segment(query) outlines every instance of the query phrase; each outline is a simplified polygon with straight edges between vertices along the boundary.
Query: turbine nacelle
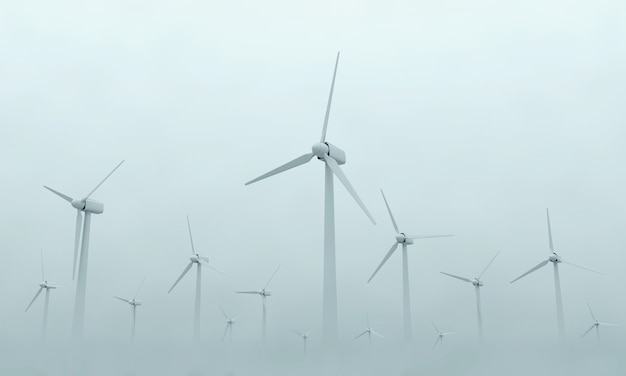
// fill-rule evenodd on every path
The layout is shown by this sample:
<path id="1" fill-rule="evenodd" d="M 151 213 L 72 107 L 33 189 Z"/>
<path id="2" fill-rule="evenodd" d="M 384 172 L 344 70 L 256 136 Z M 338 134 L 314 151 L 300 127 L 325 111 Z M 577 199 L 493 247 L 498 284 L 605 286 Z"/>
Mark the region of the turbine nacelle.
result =
<path id="1" fill-rule="evenodd" d="M 483 282 L 479 279 L 478 278 L 474 278 L 472 281 L 472 284 L 477 287 L 479 287 L 483 286 Z"/>
<path id="2" fill-rule="evenodd" d="M 410 238 L 407 238 L 405 234 L 404 233 L 400 233 L 396 235 L 396 241 L 401 244 L 405 244 L 409 245 L 414 243 L 414 240 Z"/>
<path id="3" fill-rule="evenodd" d="M 259 291 L 258 294 L 264 297 L 271 296 L 271 291 L 263 289 Z"/>
<path id="4" fill-rule="evenodd" d="M 322 160 L 329 156 L 335 160 L 338 165 L 342 165 L 346 163 L 346 157 L 345 152 L 341 149 L 330 143 L 326 142 L 321 142 L 313 145 L 312 150 L 313 154 L 318 157 L 317 158 Z"/>
<path id="5" fill-rule="evenodd" d="M 199 254 L 195 254 L 191 256 L 190 257 L 190 261 L 193 263 L 201 263 Z"/>
<path id="6" fill-rule="evenodd" d="M 132 306 L 138 306 L 142 305 L 142 301 L 133 299 L 130 302 L 130 303 Z"/>
<path id="7" fill-rule="evenodd" d="M 103 203 L 89 199 L 85 200 L 72 200 L 71 205 L 75 208 L 81 210 L 85 212 L 89 212 L 95 214 L 99 214 L 103 213 Z"/>

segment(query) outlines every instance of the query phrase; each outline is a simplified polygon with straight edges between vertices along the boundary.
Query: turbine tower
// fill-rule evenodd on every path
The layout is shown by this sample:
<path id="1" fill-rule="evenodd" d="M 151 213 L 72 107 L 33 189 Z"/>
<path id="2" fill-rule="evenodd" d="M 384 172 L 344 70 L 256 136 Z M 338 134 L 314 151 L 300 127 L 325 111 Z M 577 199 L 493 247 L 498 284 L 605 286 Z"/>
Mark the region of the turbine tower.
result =
<path id="1" fill-rule="evenodd" d="M 408 259 L 407 246 L 413 244 L 415 239 L 419 239 L 445 237 L 454 236 L 452 235 L 442 235 L 420 236 L 407 235 L 399 230 L 383 191 L 380 189 L 394 228 L 396 232 L 395 241 L 391 248 L 371 276 L 367 282 L 369 283 L 374 277 L 395 251 L 399 245 L 402 245 L 403 288 L 403 312 L 404 334 L 404 338 L 407 342 L 411 340 L 412 333 L 410 295 L 409 286 Z"/>
<path id="2" fill-rule="evenodd" d="M 303 333 L 293 330 L 294 333 L 302 338 L 303 342 L 303 351 L 306 356 L 307 350 L 307 342 L 311 331 L 309 331 L 305 333 Z"/>
<path id="3" fill-rule="evenodd" d="M 99 214 L 103 213 L 103 203 L 90 199 L 91 195 L 125 162 L 122 160 L 94 189 L 81 199 L 75 199 L 44 185 L 45 188 L 68 202 L 77 210 L 75 232 L 73 280 L 76 274 L 77 264 L 78 261 L 78 273 L 72 334 L 72 338 L 76 341 L 81 341 L 83 332 L 86 291 L 89 239 L 90 232 L 91 214 Z M 79 255 L 79 243 L 81 240 L 81 224 L 82 226 L 82 243 L 80 249 L 80 258 Z M 82 212 L 85 212 L 84 221 L 84 225 L 82 222 Z"/>
<path id="4" fill-rule="evenodd" d="M 271 291 L 267 290 L 267 288 L 280 268 L 280 264 L 274 272 L 264 287 L 260 290 L 254 291 L 255 290 L 241 291 L 237 291 L 237 293 L 248 294 L 258 294 L 262 299 L 262 339 L 264 343 L 266 339 L 266 298 L 271 296 Z"/>
<path id="5" fill-rule="evenodd" d="M 39 288 L 37 292 L 34 297 L 25 309 L 25 313 L 30 307 L 45 288 L 45 296 L 44 309 L 42 323 L 42 331 L 41 335 L 42 339 L 45 339 L 47 331 L 48 310 L 49 304 L 49 294 L 51 289 L 56 289 L 57 287 L 54 282 L 48 282 L 45 277 L 44 268 L 43 257 L 43 253 L 41 253 L 41 262 L 42 282 L 39 283 Z"/>
<path id="6" fill-rule="evenodd" d="M 367 328 L 362 332 L 353 338 L 355 340 L 361 337 L 366 334 L 368 335 L 368 344 L 371 348 L 371 341 L 372 335 L 375 335 L 381 338 L 385 338 L 382 335 L 374 331 L 371 327 L 369 323 L 369 317 L 367 320 Z"/>
<path id="7" fill-rule="evenodd" d="M 581 339 L 585 337 L 591 330 L 595 328 L 596 336 L 598 342 L 598 344 L 600 340 L 599 327 L 602 326 L 618 326 L 615 324 L 600 322 L 597 320 L 588 302 L 588 308 L 594 322 L 593 323 L 591 327 L 580 337 Z"/>
<path id="8" fill-rule="evenodd" d="M 222 342 L 224 342 L 225 337 L 226 339 L 227 333 L 229 336 L 229 341 L 232 345 L 232 326 L 235 322 L 237 316 L 233 317 L 228 316 L 225 312 L 221 307 L 219 307 L 226 321 L 226 325 L 224 333 L 222 337 Z"/>
<path id="9" fill-rule="evenodd" d="M 196 283 L 194 316 L 194 339 L 198 341 L 200 330 L 200 321 L 201 299 L 201 266 L 203 265 L 219 273 L 223 274 L 222 272 L 213 267 L 209 263 L 209 258 L 202 256 L 196 252 L 193 241 L 189 219 L 187 215 L 187 220 L 190 239 L 192 256 L 189 257 L 190 261 L 181 274 L 169 290 L 168 295 L 187 273 L 195 263 L 197 272 Z"/>
<path id="10" fill-rule="evenodd" d="M 444 336 L 455 334 L 455 332 L 451 332 L 443 333 L 439 330 L 433 321 L 431 321 L 431 322 L 437 333 L 437 338 L 435 343 L 431 350 L 431 351 L 434 350 L 439 343 L 440 341 L 442 344 Z"/>
<path id="11" fill-rule="evenodd" d="M 559 339 L 564 341 L 565 335 L 564 319 L 560 283 L 558 264 L 563 263 L 589 271 L 600 274 L 605 274 L 598 271 L 585 267 L 567 262 L 554 251 L 550 222 L 549 213 L 548 209 L 546 209 L 548 229 L 550 255 L 548 259 L 543 261 L 531 269 L 509 283 L 513 283 L 516 281 L 541 268 L 551 262 L 553 263 L 556 299 L 557 317 Z"/>
<path id="12" fill-rule="evenodd" d="M 131 337 L 134 341 L 135 336 L 136 324 L 136 307 L 143 304 L 142 303 L 141 301 L 136 299 L 137 296 L 142 287 L 144 282 L 145 282 L 145 278 L 144 278 L 132 299 L 126 299 L 116 296 L 114 296 L 114 298 L 127 303 L 131 306 L 132 318 L 132 326 Z"/>
<path id="13" fill-rule="evenodd" d="M 336 343 L 338 334 L 337 317 L 337 297 L 336 274 L 335 240 L 334 203 L 334 190 L 333 175 L 337 177 L 352 196 L 374 225 L 375 221 L 339 166 L 346 163 L 346 157 L 344 151 L 332 144 L 326 141 L 326 134 L 339 58 L 338 52 L 336 60 L 320 141 L 312 146 L 312 152 L 303 155 L 245 183 L 247 185 L 299 166 L 308 162 L 314 157 L 325 163 L 325 192 L 324 215 L 324 266 L 322 324 L 324 343 Z"/>
<path id="14" fill-rule="evenodd" d="M 475 287 L 477 310 L 477 314 L 479 337 L 482 342 L 483 336 L 483 324 L 481 307 L 480 294 L 480 289 L 483 285 L 483 281 L 481 279 L 484 274 L 500 252 L 498 251 L 487 265 L 483 270 L 479 276 L 471 279 L 443 272 L 439 273 L 470 283 Z"/>

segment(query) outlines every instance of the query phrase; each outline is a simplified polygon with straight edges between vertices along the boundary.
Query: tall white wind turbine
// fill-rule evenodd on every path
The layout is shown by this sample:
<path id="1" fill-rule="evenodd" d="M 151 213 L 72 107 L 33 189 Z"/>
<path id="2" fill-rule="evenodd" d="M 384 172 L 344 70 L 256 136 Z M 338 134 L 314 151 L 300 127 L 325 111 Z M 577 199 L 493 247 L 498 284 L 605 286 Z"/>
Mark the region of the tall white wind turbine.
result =
<path id="1" fill-rule="evenodd" d="M 597 320 L 589 304 L 588 303 L 588 308 L 594 322 L 593 323 L 591 327 L 580 337 L 581 339 L 587 335 L 591 330 L 595 328 L 596 336 L 598 342 L 598 344 L 600 340 L 599 327 L 602 326 L 618 326 L 615 324 L 600 322 Z"/>
<path id="2" fill-rule="evenodd" d="M 48 312 L 49 302 L 49 295 L 51 289 L 56 289 L 57 287 L 54 282 L 48 282 L 45 277 L 43 258 L 43 252 L 41 255 L 41 262 L 42 282 L 39 283 L 39 288 L 37 292 L 34 297 L 25 309 L 25 313 L 29 309 L 44 289 L 45 291 L 45 296 L 44 309 L 42 323 L 42 331 L 41 335 L 42 339 L 45 339 L 47 331 Z"/>
<path id="3" fill-rule="evenodd" d="M 448 335 L 452 335 L 456 333 L 454 332 L 450 332 L 444 333 L 439 330 L 433 321 L 431 321 L 432 324 L 437 333 L 437 337 L 436 341 L 431 350 L 431 351 L 435 349 L 438 344 L 443 342 L 443 338 Z"/>
<path id="4" fill-rule="evenodd" d="M 200 255 L 195 249 L 189 220 L 187 215 L 187 220 L 190 239 L 192 256 L 189 257 L 190 261 L 181 274 L 169 290 L 168 295 L 187 273 L 195 263 L 197 272 L 196 283 L 194 316 L 194 339 L 198 340 L 200 332 L 200 322 L 201 300 L 201 266 L 203 265 L 219 273 L 221 272 L 209 264 L 209 258 Z"/>
<path id="5" fill-rule="evenodd" d="M 549 213 L 548 209 L 546 209 L 549 240 L 549 248 L 551 253 L 548 259 L 543 261 L 509 283 L 513 283 L 516 281 L 541 268 L 551 262 L 553 263 L 556 298 L 557 318 L 559 339 L 563 340 L 565 337 L 565 333 L 563 309 L 558 264 L 563 263 L 589 271 L 600 274 L 605 274 L 598 271 L 585 267 L 571 263 L 566 261 L 554 251 L 550 222 Z"/>
<path id="6" fill-rule="evenodd" d="M 372 335 L 379 336 L 377 337 L 384 338 L 382 335 L 374 331 L 371 327 L 369 321 L 369 317 L 367 320 L 367 328 L 362 332 L 353 338 L 355 340 L 367 334 L 368 338 L 368 345 L 371 346 L 371 341 Z"/>
<path id="7" fill-rule="evenodd" d="M 294 333 L 302 338 L 303 342 L 303 351 L 306 356 L 307 350 L 307 342 L 311 331 L 310 331 L 303 333 L 293 330 Z"/>
<path id="8" fill-rule="evenodd" d="M 102 181 L 85 196 L 81 199 L 75 199 L 44 185 L 45 188 L 70 203 L 77 210 L 76 219 L 75 234 L 74 255 L 73 278 L 75 277 L 78 261 L 78 273 L 72 334 L 73 340 L 81 340 L 84 324 L 84 316 L 86 296 L 86 289 L 88 258 L 89 239 L 91 219 L 91 214 L 102 214 L 104 206 L 103 203 L 90 199 L 91 195 L 125 162 L 122 160 Z M 79 243 L 81 240 L 81 224 L 82 226 L 82 243 L 80 249 L 80 258 L 79 255 Z M 84 224 L 82 218 L 82 212 L 84 212 Z"/>
<path id="9" fill-rule="evenodd" d="M 472 284 L 475 288 L 477 309 L 477 314 L 479 337 L 482 341 L 483 338 L 483 325 L 481 305 L 480 294 L 480 289 L 483 285 L 483 281 L 481 279 L 484 274 L 500 252 L 498 251 L 487 265 L 480 274 L 479 276 L 471 279 L 443 272 L 440 273 Z"/>
<path id="10" fill-rule="evenodd" d="M 237 316 L 233 317 L 227 315 L 225 311 L 220 307 L 219 307 L 226 321 L 226 325 L 225 330 L 222 337 L 222 343 L 228 334 L 229 336 L 229 341 L 232 345 L 232 326 L 235 322 Z"/>
<path id="11" fill-rule="evenodd" d="M 403 279 L 403 311 L 404 337 L 405 341 L 410 341 L 412 334 L 410 297 L 409 284 L 408 259 L 407 246 L 413 244 L 415 239 L 420 239 L 444 237 L 454 236 L 452 235 L 433 235 L 425 236 L 407 235 L 399 230 L 383 191 L 381 188 L 381 193 L 391 219 L 391 221 L 396 232 L 395 241 L 391 248 L 375 270 L 367 282 L 369 283 L 396 250 L 398 245 L 402 245 L 402 257 Z"/>
<path id="12" fill-rule="evenodd" d="M 143 304 L 142 303 L 141 301 L 136 299 L 137 296 L 142 287 L 144 282 L 145 282 L 145 278 L 144 278 L 132 299 L 126 299 L 116 296 L 113 297 L 129 304 L 131 308 L 132 318 L 132 324 L 131 337 L 134 341 L 135 336 L 136 326 L 136 307 Z"/>
<path id="13" fill-rule="evenodd" d="M 338 52 L 336 60 L 320 141 L 312 146 L 312 152 L 303 155 L 245 183 L 247 185 L 299 166 L 308 162 L 314 157 L 325 163 L 325 192 L 324 215 L 324 266 L 322 324 L 323 330 L 323 339 L 327 344 L 336 342 L 338 333 L 337 314 L 336 260 L 335 255 L 334 191 L 333 175 L 337 177 L 352 196 L 371 221 L 375 224 L 374 219 L 339 166 L 346 162 L 345 152 L 336 146 L 326 141 L 326 134 L 330 111 L 339 58 Z"/>
<path id="14" fill-rule="evenodd" d="M 237 293 L 246 294 L 255 294 L 259 295 L 262 299 L 262 339 L 264 343 L 266 339 L 266 298 L 271 296 L 271 291 L 267 290 L 267 288 L 280 268 L 280 264 L 274 272 L 266 284 L 262 289 L 258 290 L 237 291 Z"/>

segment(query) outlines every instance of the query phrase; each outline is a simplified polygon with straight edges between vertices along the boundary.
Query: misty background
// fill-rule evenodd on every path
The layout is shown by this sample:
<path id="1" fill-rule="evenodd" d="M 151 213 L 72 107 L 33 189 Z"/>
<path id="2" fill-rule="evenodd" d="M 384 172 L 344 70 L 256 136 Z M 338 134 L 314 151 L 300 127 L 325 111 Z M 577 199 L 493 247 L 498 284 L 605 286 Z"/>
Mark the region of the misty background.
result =
<path id="1" fill-rule="evenodd" d="M 491 1 L 392 2 L 182 1 L 82 3 L 0 3 L 0 161 L 2 167 L 0 261 L 0 346 L 7 348 L 0 370 L 15 370 L 30 362 L 26 350 L 39 343 L 43 299 L 23 313 L 41 281 L 40 253 L 43 249 L 47 279 L 63 286 L 51 292 L 48 333 L 51 343 L 64 343 L 70 334 L 75 284 L 71 277 L 75 212 L 65 202 L 44 189 L 44 184 L 73 197 L 87 194 L 121 159 L 127 160 L 91 198 L 104 203 L 104 214 L 92 216 L 84 338 L 113 356 L 130 337 L 131 309 L 112 295 L 131 298 L 145 276 L 137 314 L 137 341 L 163 350 L 191 343 L 195 273 L 187 275 L 170 295 L 167 291 L 189 261 L 190 249 L 185 216 L 189 214 L 196 249 L 226 275 L 204 269 L 201 342 L 217 355 L 225 323 L 218 306 L 239 318 L 233 333 L 234 343 L 253 352 L 261 348 L 261 298 L 233 292 L 262 288 L 278 264 L 283 265 L 268 289 L 268 347 L 292 360 L 300 355 L 301 341 L 291 330 L 311 331 L 310 350 L 320 347 L 323 238 L 323 165 L 317 161 L 246 187 L 243 183 L 308 151 L 320 135 L 336 51 L 341 51 L 327 140 L 345 150 L 348 162 L 342 168 L 378 223 L 374 227 L 338 181 L 335 197 L 339 335 L 345 353 L 367 358 L 367 341 L 352 341 L 366 326 L 366 316 L 375 330 L 386 337 L 373 344 L 393 355 L 402 340 L 401 254 L 397 251 L 369 285 L 365 283 L 393 242 L 395 234 L 379 191 L 383 188 L 401 231 L 426 235 L 452 233 L 456 237 L 420 240 L 408 249 L 415 353 L 444 368 L 445 354 L 461 360 L 478 346 L 473 288 L 438 272 L 476 277 L 498 249 L 501 253 L 484 276 L 482 298 L 486 346 L 512 348 L 503 359 L 528 351 L 538 352 L 546 362 L 557 337 L 553 274 L 547 267 L 510 286 L 508 282 L 549 256 L 545 209 L 549 207 L 556 253 L 568 261 L 606 272 L 604 277 L 565 265 L 560 268 L 569 352 L 562 364 L 580 373 L 587 353 L 592 364 L 610 364 L 623 370 L 624 328 L 601 328 L 602 352 L 591 335 L 580 342 L 577 338 L 593 323 L 586 306 L 589 301 L 598 320 L 624 325 L 625 248 L 626 132 L 624 125 L 626 7 L 621 1 L 529 1 L 517 4 Z M 442 331 L 455 331 L 438 353 L 429 351 L 437 336 L 428 320 L 434 320 Z M 397 372 L 429 370 L 407 356 Z M 362 372 L 383 373 L 373 366 Z"/>

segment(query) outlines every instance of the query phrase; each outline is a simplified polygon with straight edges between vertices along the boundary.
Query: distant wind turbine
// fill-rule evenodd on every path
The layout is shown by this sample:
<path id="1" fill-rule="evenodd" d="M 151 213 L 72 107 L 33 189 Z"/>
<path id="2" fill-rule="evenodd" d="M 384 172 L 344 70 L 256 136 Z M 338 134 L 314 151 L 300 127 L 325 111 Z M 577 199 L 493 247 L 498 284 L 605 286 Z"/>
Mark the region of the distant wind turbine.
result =
<path id="1" fill-rule="evenodd" d="M 135 336 L 136 326 L 136 307 L 143 304 L 142 303 L 141 301 L 136 299 L 137 296 L 143 285 L 145 281 L 145 278 L 144 278 L 132 299 L 126 299 L 116 296 L 113 297 L 130 305 L 132 314 L 132 324 L 131 337 L 134 341 Z"/>
<path id="2" fill-rule="evenodd" d="M 88 258 L 89 238 L 90 232 L 91 214 L 99 214 L 103 213 L 103 204 L 94 200 L 90 199 L 91 195 L 117 170 L 124 161 L 123 159 L 102 181 L 85 196 L 81 199 L 75 199 L 44 185 L 45 188 L 70 203 L 77 211 L 75 233 L 74 255 L 73 278 L 76 273 L 78 258 L 78 274 L 72 334 L 73 340 L 81 340 L 84 326 L 84 316 L 86 296 L 86 289 Z M 80 250 L 80 259 L 79 256 L 79 243 L 81 239 L 82 212 L 85 212 L 84 221 L 82 228 L 82 244 Z"/>
<path id="3" fill-rule="evenodd" d="M 303 333 L 293 330 L 293 332 L 302 338 L 303 342 L 303 349 L 305 356 L 307 352 L 307 341 L 311 332 L 312 331 L 310 331 Z"/>
<path id="4" fill-rule="evenodd" d="M 192 234 L 189 219 L 187 215 L 187 220 L 190 239 L 192 256 L 189 257 L 190 261 L 181 274 L 169 290 L 168 293 L 169 294 L 195 263 L 197 272 L 196 283 L 194 316 L 194 337 L 196 340 L 199 338 L 200 328 L 201 292 L 201 266 L 203 265 L 219 273 L 224 274 L 209 264 L 209 258 L 199 255 L 196 251 L 194 246 Z"/>
<path id="5" fill-rule="evenodd" d="M 226 325 L 225 330 L 222 337 L 222 342 L 224 342 L 225 337 L 226 339 L 227 333 L 229 336 L 229 342 L 232 343 L 232 326 L 235 322 L 237 316 L 233 317 L 228 316 L 224 310 L 220 307 L 219 307 L 226 321 Z"/>
<path id="6" fill-rule="evenodd" d="M 409 287 L 408 258 L 407 245 L 413 244 L 415 239 L 420 239 L 444 237 L 449 237 L 454 235 L 429 235 L 425 236 L 407 235 L 399 230 L 383 191 L 381 188 L 381 193 L 388 211 L 391 221 L 396 232 L 395 241 L 391 248 L 375 270 L 367 282 L 369 283 L 374 277 L 395 251 L 399 245 L 402 245 L 403 288 L 403 311 L 404 337 L 405 341 L 410 341 L 412 335 L 411 314 L 410 294 Z"/>
<path id="7" fill-rule="evenodd" d="M 262 339 L 264 343 L 266 339 L 266 298 L 271 296 L 271 291 L 267 290 L 267 288 L 280 268 L 280 264 L 274 272 L 264 287 L 260 290 L 237 291 L 237 293 L 246 294 L 258 294 L 262 299 Z"/>
<path id="8" fill-rule="evenodd" d="M 587 335 L 591 330 L 595 328 L 596 335 L 598 343 L 599 343 L 600 339 L 599 327 L 602 326 L 617 326 L 619 325 L 609 323 L 599 322 L 596 318 L 589 304 L 587 304 L 590 313 L 594 322 L 593 323 L 591 327 L 580 337 L 581 339 Z"/>
<path id="9" fill-rule="evenodd" d="M 34 297 L 25 309 L 25 313 L 29 309 L 34 302 L 45 288 L 45 296 L 44 309 L 42 323 L 42 331 L 41 335 L 42 339 L 45 339 L 47 331 L 48 312 L 49 302 L 49 294 L 51 289 L 56 289 L 57 287 L 54 282 L 48 282 L 45 277 L 43 257 L 43 253 L 41 253 L 41 262 L 42 282 L 39 283 L 39 288 L 37 292 Z"/>
<path id="10" fill-rule="evenodd" d="M 443 342 L 443 338 L 448 335 L 452 335 L 456 333 L 454 332 L 450 332 L 444 333 L 439 330 L 433 321 L 431 321 L 431 322 L 437 333 L 437 338 L 435 343 L 433 347 L 432 348 L 433 351 L 439 343 L 440 341 L 441 343 Z"/>
<path id="11" fill-rule="evenodd" d="M 369 321 L 369 316 L 367 319 L 367 328 L 362 332 L 353 338 L 355 340 L 367 334 L 368 338 L 368 345 L 371 346 L 371 341 L 372 335 L 379 336 L 377 337 L 384 338 L 382 335 L 374 331 L 371 327 Z"/>
<path id="12" fill-rule="evenodd" d="M 605 274 L 598 271 L 568 262 L 564 261 L 563 258 L 554 252 L 553 242 L 551 232 L 549 212 L 546 208 L 549 240 L 549 248 L 551 253 L 548 259 L 543 261 L 531 269 L 509 283 L 513 283 L 516 281 L 541 268 L 551 262 L 553 263 L 556 298 L 557 318 L 559 339 L 563 340 L 565 337 L 565 331 L 563 309 L 558 264 L 562 263 L 596 273 L 601 274 Z"/>
<path id="13" fill-rule="evenodd" d="M 352 196 L 371 221 L 375 224 L 374 219 L 339 166 L 346 162 L 345 152 L 336 146 L 326 141 L 326 134 L 339 58 L 338 51 L 331 86 L 320 141 L 312 146 L 312 152 L 303 155 L 245 183 L 247 185 L 299 166 L 309 162 L 314 156 L 325 164 L 324 238 L 324 262 L 323 285 L 323 300 L 322 335 L 325 343 L 335 343 L 338 335 L 337 312 L 336 260 L 335 255 L 335 236 L 333 176 L 336 176 Z"/>
<path id="14" fill-rule="evenodd" d="M 470 283 L 475 287 L 477 310 L 477 315 L 479 336 L 482 341 L 483 337 L 483 324 L 481 306 L 480 293 L 480 289 L 483 285 L 483 281 L 481 279 L 484 274 L 500 252 L 498 251 L 487 265 L 483 270 L 479 276 L 471 279 L 443 272 L 439 273 Z"/>

